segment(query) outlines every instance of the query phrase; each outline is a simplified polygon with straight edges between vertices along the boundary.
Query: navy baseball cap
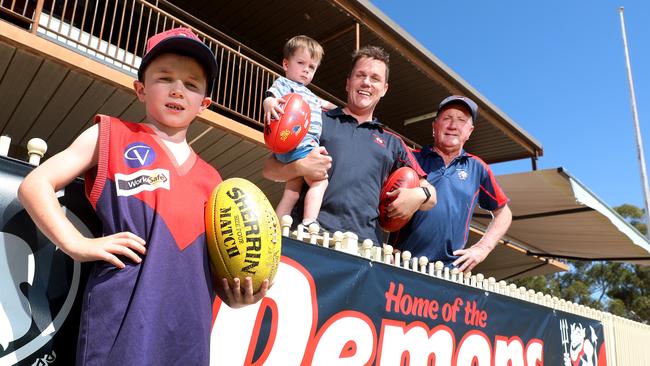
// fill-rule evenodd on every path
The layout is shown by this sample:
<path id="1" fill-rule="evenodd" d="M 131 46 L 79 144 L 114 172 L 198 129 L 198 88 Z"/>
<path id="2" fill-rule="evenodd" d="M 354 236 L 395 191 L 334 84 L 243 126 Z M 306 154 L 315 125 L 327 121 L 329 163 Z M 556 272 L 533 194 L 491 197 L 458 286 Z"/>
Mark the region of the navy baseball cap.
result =
<path id="1" fill-rule="evenodd" d="M 439 114 L 445 108 L 450 105 L 459 104 L 466 106 L 471 112 L 473 122 L 476 122 L 478 110 L 477 104 L 472 100 L 466 97 L 457 95 L 453 95 L 448 97 L 441 101 L 438 107 L 437 114 Z"/>
<path id="2" fill-rule="evenodd" d="M 168 30 L 154 35 L 148 39 L 147 44 L 146 52 L 142 59 L 138 72 L 138 80 L 143 81 L 144 72 L 150 63 L 157 57 L 165 53 L 177 54 L 192 57 L 205 69 L 207 86 L 206 94 L 210 96 L 217 71 L 217 65 L 215 56 L 211 49 L 200 40 L 190 29 L 181 27 Z"/>

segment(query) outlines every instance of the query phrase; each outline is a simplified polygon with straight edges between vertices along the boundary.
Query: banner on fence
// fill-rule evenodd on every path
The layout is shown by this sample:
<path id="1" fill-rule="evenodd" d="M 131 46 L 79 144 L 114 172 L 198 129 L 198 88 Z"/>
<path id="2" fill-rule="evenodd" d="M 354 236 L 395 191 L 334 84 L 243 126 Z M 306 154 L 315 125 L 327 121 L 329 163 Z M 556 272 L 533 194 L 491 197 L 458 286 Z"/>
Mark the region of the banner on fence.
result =
<path id="1" fill-rule="evenodd" d="M 211 365 L 469 365 L 606 365 L 603 328 L 600 322 L 494 293 L 442 280 L 404 269 L 284 238 L 282 261 L 274 284 L 267 297 L 257 304 L 236 310 L 231 309 L 217 299 L 214 304 Z M 0 175 L 4 183 L 0 186 L 0 279 L 2 285 L 0 315 L 0 365 L 73 365 L 81 295 L 87 268 L 74 262 L 50 243 L 36 228 L 16 199 L 16 189 L 30 167 L 10 159 L 0 159 Z M 100 233 L 93 211 L 85 200 L 82 184 L 79 180 L 57 194 L 69 218 L 87 235 Z"/>

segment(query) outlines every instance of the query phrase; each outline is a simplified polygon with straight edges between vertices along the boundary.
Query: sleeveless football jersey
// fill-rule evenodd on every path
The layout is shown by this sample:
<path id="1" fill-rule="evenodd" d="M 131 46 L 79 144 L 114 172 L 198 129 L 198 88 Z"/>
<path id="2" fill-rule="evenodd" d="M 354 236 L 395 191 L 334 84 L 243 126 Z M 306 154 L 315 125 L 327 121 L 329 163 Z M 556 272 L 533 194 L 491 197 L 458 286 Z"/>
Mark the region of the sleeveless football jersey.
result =
<path id="1" fill-rule="evenodd" d="M 86 193 L 103 225 L 104 236 L 128 230 L 146 240 L 147 251 L 139 265 L 123 257 L 126 268 L 120 270 L 106 262 L 96 262 L 89 278 L 84 297 L 77 356 L 77 365 L 207 365 L 209 361 L 209 342 L 211 326 L 211 308 L 213 296 L 204 228 L 204 207 L 212 190 L 222 180 L 216 170 L 192 152 L 186 162 L 179 166 L 171 153 L 148 125 L 125 122 L 113 117 L 97 116 L 95 121 L 99 123 L 99 158 L 97 168 L 86 173 Z"/>

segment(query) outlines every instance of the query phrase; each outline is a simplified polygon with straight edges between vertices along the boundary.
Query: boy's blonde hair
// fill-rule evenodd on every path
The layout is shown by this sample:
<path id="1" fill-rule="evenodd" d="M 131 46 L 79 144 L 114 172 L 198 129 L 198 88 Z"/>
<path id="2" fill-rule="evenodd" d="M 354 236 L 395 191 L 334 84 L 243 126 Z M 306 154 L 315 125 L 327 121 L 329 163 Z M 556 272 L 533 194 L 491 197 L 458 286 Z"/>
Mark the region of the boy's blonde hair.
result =
<path id="1" fill-rule="evenodd" d="M 300 49 L 305 49 L 313 59 L 320 63 L 324 54 L 324 51 L 321 45 L 315 40 L 307 36 L 303 35 L 299 35 L 294 37 L 287 41 L 283 49 L 283 57 L 288 60 L 294 53 L 296 51 Z"/>

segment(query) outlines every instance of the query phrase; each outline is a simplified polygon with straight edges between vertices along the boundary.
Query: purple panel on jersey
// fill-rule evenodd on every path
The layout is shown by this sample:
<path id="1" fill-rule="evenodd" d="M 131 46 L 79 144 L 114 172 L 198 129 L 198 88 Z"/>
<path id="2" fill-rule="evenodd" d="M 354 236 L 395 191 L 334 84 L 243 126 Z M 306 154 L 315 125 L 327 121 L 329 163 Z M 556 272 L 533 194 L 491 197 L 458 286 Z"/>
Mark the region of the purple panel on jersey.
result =
<path id="1" fill-rule="evenodd" d="M 97 262 L 91 274 L 84 298 L 77 363 L 88 365 L 160 365 L 164 364 L 185 365 L 207 365 L 209 356 L 209 336 L 211 325 L 211 306 L 213 295 L 210 285 L 210 274 L 204 233 L 197 237 L 194 243 L 181 251 L 176 244 L 165 222 L 143 202 L 133 197 L 114 197 L 111 193 L 113 183 L 108 180 L 98 206 L 106 199 L 122 201 L 117 204 L 109 204 L 104 207 L 128 207 L 129 214 L 122 212 L 106 212 L 115 219 L 110 227 L 103 228 L 108 232 L 130 231 L 148 241 L 147 252 L 141 264 L 135 264 L 125 259 L 126 268 L 120 270 L 105 262 Z M 137 228 L 149 227 L 149 232 L 139 232 Z M 140 211 L 143 215 L 133 214 Z"/>

